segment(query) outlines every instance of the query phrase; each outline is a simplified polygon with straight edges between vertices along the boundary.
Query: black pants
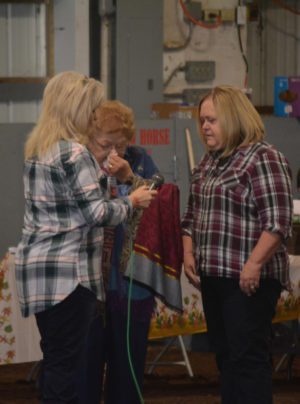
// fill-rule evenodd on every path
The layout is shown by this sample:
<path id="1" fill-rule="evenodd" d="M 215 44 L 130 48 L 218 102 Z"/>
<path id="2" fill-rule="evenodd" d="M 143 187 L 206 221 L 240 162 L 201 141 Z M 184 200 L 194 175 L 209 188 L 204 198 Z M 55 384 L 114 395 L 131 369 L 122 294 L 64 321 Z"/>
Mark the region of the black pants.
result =
<path id="1" fill-rule="evenodd" d="M 36 314 L 36 319 L 41 337 L 40 343 L 43 354 L 43 359 L 40 371 L 39 382 L 39 386 L 41 390 L 41 399 L 43 404 L 78 404 L 78 398 L 76 385 L 79 366 L 81 362 L 90 322 L 95 309 L 96 297 L 90 290 L 79 285 L 68 297 L 58 304 L 45 311 Z"/>
<path id="2" fill-rule="evenodd" d="M 129 364 L 127 350 L 126 340 L 127 318 L 120 313 L 111 312 L 108 324 L 109 345 L 108 354 L 106 383 L 105 386 L 105 404 L 140 404 L 140 401 Z M 129 343 L 132 362 L 137 382 L 141 391 L 142 389 L 147 350 L 148 336 L 150 324 L 150 319 L 145 321 L 138 321 L 131 319 Z"/>
<path id="3" fill-rule="evenodd" d="M 80 367 L 77 386 L 79 398 L 79 404 L 100 404 L 102 395 L 104 371 L 108 347 L 107 329 L 104 326 L 103 316 L 98 314 L 93 320 L 90 326 L 83 360 Z"/>
<path id="4" fill-rule="evenodd" d="M 103 374 L 105 362 L 107 367 L 106 371 L 104 399 L 105 404 L 140 404 L 140 400 L 138 395 L 129 364 L 127 352 L 126 338 L 127 324 L 127 317 L 121 313 L 112 311 L 107 314 L 105 329 L 102 316 L 95 318 L 90 327 L 85 357 L 80 370 L 78 384 L 78 388 L 80 399 L 80 404 L 100 404 L 102 393 Z M 131 357 L 136 377 L 140 390 L 142 389 L 147 350 L 148 336 L 150 324 L 150 320 L 140 321 L 131 319 L 130 326 L 130 349 Z"/>
<path id="5" fill-rule="evenodd" d="M 222 404 L 272 404 L 272 386 L 271 339 L 272 333 L 271 329 L 272 319 L 275 313 L 275 308 L 282 289 L 279 281 L 270 279 L 261 280 L 259 288 L 255 294 L 249 297 L 240 290 L 238 280 L 212 277 L 202 277 L 201 282 L 203 304 L 208 328 L 208 335 L 212 349 L 216 354 L 216 359 L 220 374 Z"/>

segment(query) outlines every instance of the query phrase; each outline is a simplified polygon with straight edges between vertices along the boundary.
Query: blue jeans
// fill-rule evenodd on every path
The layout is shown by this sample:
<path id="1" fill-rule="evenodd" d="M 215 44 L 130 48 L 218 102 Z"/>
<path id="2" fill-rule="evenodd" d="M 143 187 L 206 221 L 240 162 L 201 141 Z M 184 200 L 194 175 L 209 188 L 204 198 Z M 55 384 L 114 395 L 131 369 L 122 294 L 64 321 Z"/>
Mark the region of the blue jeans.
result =
<path id="1" fill-rule="evenodd" d="M 95 309 L 96 297 L 94 293 L 79 284 L 76 289 L 66 298 L 60 303 L 53 306 L 49 309 L 35 315 L 41 338 L 40 346 L 43 353 L 43 358 L 40 370 L 39 379 L 39 385 L 41 392 L 41 402 L 44 404 L 78 404 L 78 398 L 76 385 L 78 373 L 84 351 L 90 323 Z"/>
<path id="2" fill-rule="evenodd" d="M 255 294 L 249 297 L 240 290 L 239 280 L 213 277 L 202 277 L 201 284 L 203 304 L 208 328 L 208 335 L 212 350 L 216 353 L 216 359 L 220 374 L 222 404 L 272 404 L 272 372 L 271 355 L 272 319 L 275 313 L 276 304 L 281 292 L 281 284 L 275 279 L 261 279 L 259 288 Z"/>

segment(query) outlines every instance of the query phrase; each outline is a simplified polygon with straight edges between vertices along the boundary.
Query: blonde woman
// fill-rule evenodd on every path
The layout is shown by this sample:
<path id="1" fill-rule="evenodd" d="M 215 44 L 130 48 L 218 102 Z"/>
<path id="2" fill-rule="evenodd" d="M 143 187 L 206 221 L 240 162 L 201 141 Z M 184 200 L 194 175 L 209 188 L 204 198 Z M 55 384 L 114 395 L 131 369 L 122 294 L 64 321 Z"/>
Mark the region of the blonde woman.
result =
<path id="1" fill-rule="evenodd" d="M 144 186 L 128 197 L 109 200 L 106 175 L 100 168 L 88 149 L 79 143 L 94 130 L 94 111 L 103 102 L 103 90 L 100 82 L 73 71 L 58 73 L 49 81 L 44 91 L 42 112 L 39 121 L 31 133 L 26 144 L 24 178 L 25 206 L 24 223 L 21 240 L 18 246 L 16 256 L 16 276 L 19 299 L 23 316 L 35 314 L 37 323 L 41 336 L 41 346 L 43 357 L 40 381 L 42 403 L 76 403 L 77 399 L 75 381 L 96 299 L 104 300 L 103 285 L 100 267 L 103 241 L 103 226 L 119 224 L 130 216 L 134 206 L 147 207 L 155 194 Z"/>
<path id="2" fill-rule="evenodd" d="M 289 288 L 289 264 L 285 241 L 291 235 L 292 213 L 292 199 L 291 170 L 285 157 L 271 145 L 264 140 L 265 132 L 261 118 L 249 100 L 239 89 L 229 86 L 218 86 L 200 100 L 198 111 L 198 128 L 200 137 L 206 148 L 206 153 L 193 172 L 189 199 L 182 222 L 182 229 L 184 248 L 184 269 L 191 282 L 201 286 L 202 296 L 211 347 L 216 353 L 217 364 L 221 374 L 221 384 L 222 404 L 272 404 L 272 389 L 270 353 L 271 323 L 282 287 Z"/>

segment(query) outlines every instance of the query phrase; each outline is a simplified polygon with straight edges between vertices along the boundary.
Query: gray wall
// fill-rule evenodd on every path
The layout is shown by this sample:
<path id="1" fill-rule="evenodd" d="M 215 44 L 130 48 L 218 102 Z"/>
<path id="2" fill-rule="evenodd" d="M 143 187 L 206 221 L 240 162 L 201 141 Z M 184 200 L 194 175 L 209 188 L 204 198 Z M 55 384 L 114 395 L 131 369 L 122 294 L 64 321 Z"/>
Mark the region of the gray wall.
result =
<path id="1" fill-rule="evenodd" d="M 293 181 L 294 199 L 300 199 L 300 194 L 297 189 L 296 179 L 298 170 L 300 169 L 300 118 L 280 118 L 278 117 L 274 118 L 271 117 L 263 119 L 267 134 L 266 139 L 285 155 L 289 162 L 293 173 Z"/>
<path id="2" fill-rule="evenodd" d="M 199 161 L 204 152 L 204 148 L 198 137 L 196 129 L 196 122 L 192 120 L 172 119 L 174 120 L 140 120 L 136 121 L 137 131 L 137 144 L 141 144 L 149 151 L 160 170 L 165 177 L 166 182 L 172 182 L 178 184 L 180 191 L 181 214 L 186 204 L 189 190 L 189 171 L 188 154 L 186 145 L 185 128 L 189 128 L 191 132 L 195 162 Z M 19 240 L 23 219 L 23 205 L 24 207 L 22 176 L 23 170 L 23 150 L 26 137 L 32 128 L 32 124 L 0 124 L 0 187 L 1 191 L 0 204 L 0 261 L 10 246 L 16 246 Z M 283 152 L 289 161 L 293 172 L 294 197 L 300 200 L 300 194 L 296 188 L 296 174 L 300 166 L 300 120 L 296 118 L 270 118 L 263 119 L 267 130 L 267 140 Z M 146 135 L 147 143 L 142 143 Z M 168 144 L 164 144 L 166 139 Z M 158 139 L 157 143 L 154 139 Z"/>
<path id="3" fill-rule="evenodd" d="M 23 190 L 23 182 L 22 178 L 24 157 L 24 145 L 27 135 L 30 131 L 33 125 L 31 124 L 0 124 L 0 188 L 1 192 L 0 201 L 0 261 L 3 257 L 10 246 L 16 246 L 20 237 L 23 220 L 23 207 L 24 203 Z"/>
<path id="4" fill-rule="evenodd" d="M 150 119 L 151 104 L 159 102 L 162 102 L 163 86 L 163 31 L 162 33 L 163 25 L 162 19 L 163 11 L 163 2 L 160 0 L 117 0 L 117 7 L 116 30 L 116 98 L 132 108 L 137 119 Z"/>

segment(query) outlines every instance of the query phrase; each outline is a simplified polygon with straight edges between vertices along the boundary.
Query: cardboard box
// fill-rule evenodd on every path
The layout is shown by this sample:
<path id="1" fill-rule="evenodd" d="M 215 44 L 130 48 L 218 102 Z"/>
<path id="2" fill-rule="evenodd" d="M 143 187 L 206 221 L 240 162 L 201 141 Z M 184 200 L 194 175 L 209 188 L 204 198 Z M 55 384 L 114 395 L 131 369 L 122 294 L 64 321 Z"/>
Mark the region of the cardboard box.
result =
<path id="1" fill-rule="evenodd" d="M 274 116 L 299 117 L 300 115 L 300 76 L 296 77 L 279 76 L 274 78 Z"/>
<path id="2" fill-rule="evenodd" d="M 184 119 L 197 119 L 197 115 L 198 107 L 196 106 L 183 106 L 177 103 L 155 103 L 157 104 L 152 104 L 151 109 L 154 119 L 170 119 L 173 117 Z"/>

